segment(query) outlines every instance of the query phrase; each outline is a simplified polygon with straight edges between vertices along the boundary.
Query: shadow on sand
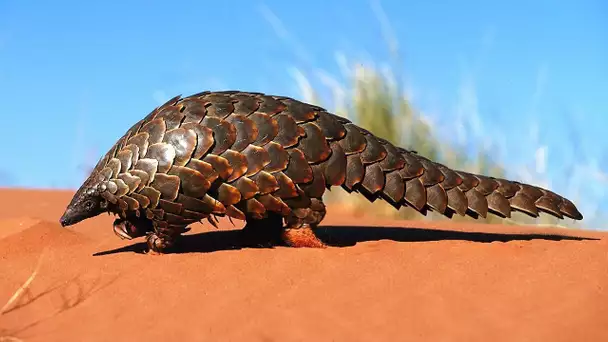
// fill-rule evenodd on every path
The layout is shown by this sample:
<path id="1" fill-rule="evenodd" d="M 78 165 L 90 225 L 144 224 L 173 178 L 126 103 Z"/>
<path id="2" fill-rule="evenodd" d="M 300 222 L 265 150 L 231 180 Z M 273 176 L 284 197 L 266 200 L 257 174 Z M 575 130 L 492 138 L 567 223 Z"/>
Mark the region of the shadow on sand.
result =
<path id="1" fill-rule="evenodd" d="M 482 243 L 539 240 L 557 241 L 566 240 L 600 240 L 595 238 L 590 238 L 550 234 L 512 234 L 477 232 L 465 232 L 433 229 L 367 226 L 356 227 L 352 226 L 322 226 L 315 230 L 317 236 L 329 245 L 336 247 L 346 247 L 353 246 L 360 242 L 387 240 L 399 242 L 417 242 L 448 241 L 455 240 Z M 183 236 L 175 247 L 170 253 L 201 253 L 248 248 L 253 248 L 242 244 L 240 229 L 224 231 L 213 231 L 187 235 Z M 96 253 L 95 256 L 127 252 L 142 253 L 146 247 L 144 241 L 119 248 Z"/>

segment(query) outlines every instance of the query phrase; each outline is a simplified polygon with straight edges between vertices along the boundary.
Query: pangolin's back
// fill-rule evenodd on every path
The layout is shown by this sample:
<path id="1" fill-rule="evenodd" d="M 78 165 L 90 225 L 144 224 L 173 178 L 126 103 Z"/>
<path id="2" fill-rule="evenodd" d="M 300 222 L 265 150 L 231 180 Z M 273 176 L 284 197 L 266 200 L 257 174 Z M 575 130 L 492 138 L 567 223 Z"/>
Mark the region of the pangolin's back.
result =
<path id="1" fill-rule="evenodd" d="M 535 217 L 542 211 L 560 218 L 582 219 L 582 215 L 570 201 L 548 190 L 516 182 L 453 170 L 413 152 L 400 148 L 343 118 L 328 112 L 322 108 L 284 97 L 234 91 L 220 92 L 205 92 L 182 98 L 176 97 L 156 109 L 129 129 L 97 164 L 88 182 L 102 190 L 102 196 L 126 211 L 143 211 L 150 218 L 165 220 L 171 225 L 184 225 L 215 215 L 244 219 L 248 217 L 262 218 L 268 210 L 286 215 L 296 209 L 311 206 L 311 199 L 320 199 L 327 187 L 340 186 L 348 191 L 361 193 L 371 201 L 381 198 L 397 208 L 407 204 L 423 213 L 430 209 L 450 217 L 454 214 L 485 217 L 488 212 L 508 218 L 514 209 Z"/>

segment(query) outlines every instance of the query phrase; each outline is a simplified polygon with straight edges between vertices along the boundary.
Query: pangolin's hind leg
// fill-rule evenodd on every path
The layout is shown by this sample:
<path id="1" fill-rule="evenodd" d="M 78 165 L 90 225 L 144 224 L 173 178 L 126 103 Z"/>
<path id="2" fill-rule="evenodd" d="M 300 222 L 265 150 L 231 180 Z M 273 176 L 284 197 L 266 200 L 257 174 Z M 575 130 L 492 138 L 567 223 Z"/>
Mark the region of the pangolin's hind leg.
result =
<path id="1" fill-rule="evenodd" d="M 242 231 L 243 243 L 246 246 L 259 247 L 270 247 L 278 245 L 286 245 L 292 247 L 322 248 L 327 246 L 321 240 L 316 237 L 313 230 L 323 219 L 326 212 L 325 207 L 321 200 L 313 199 L 310 205 L 304 208 L 295 208 L 290 215 L 284 217 L 277 213 L 271 212 L 267 212 L 266 217 L 261 219 L 250 217 L 246 218 L 246 224 Z"/>
<path id="2" fill-rule="evenodd" d="M 175 246 L 175 244 L 180 235 L 190 230 L 187 226 L 175 226 L 169 225 L 164 221 L 153 221 L 154 230 L 147 233 L 146 240 L 149 254 L 162 254 L 168 251 L 171 247 Z"/>
<path id="3" fill-rule="evenodd" d="M 314 230 L 323 219 L 325 217 L 326 211 L 324 203 L 319 199 L 312 198 L 310 206 L 303 208 L 297 208 L 292 210 L 292 214 L 285 218 L 286 224 L 281 235 L 283 242 L 289 246 L 294 247 L 319 248 L 323 248 L 328 247 L 315 235 Z"/>
<path id="4" fill-rule="evenodd" d="M 281 243 L 281 233 L 283 229 L 283 218 L 278 213 L 268 212 L 266 217 L 261 219 L 248 216 L 246 218 L 246 224 L 242 230 L 242 245 L 250 247 L 264 247 L 268 248 Z"/>

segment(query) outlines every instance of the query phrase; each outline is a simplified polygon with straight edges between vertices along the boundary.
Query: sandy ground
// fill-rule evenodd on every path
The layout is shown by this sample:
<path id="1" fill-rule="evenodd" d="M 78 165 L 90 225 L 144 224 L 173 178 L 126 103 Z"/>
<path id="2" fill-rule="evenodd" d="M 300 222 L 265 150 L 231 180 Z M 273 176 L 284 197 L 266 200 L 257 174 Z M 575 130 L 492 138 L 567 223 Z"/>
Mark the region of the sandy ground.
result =
<path id="1" fill-rule="evenodd" d="M 4 305 L 40 264 L 37 274 L 29 287 L 0 317 L 0 341 L 13 337 L 26 341 L 382 341 L 608 341 L 608 233 L 541 228 L 418 222 L 402 222 L 354 217 L 332 207 L 319 235 L 327 241 L 340 246 L 322 250 L 280 248 L 268 249 L 239 248 L 238 231 L 227 221 L 222 221 L 219 231 L 207 225 L 195 225 L 183 243 L 183 252 L 164 256 L 150 256 L 139 253 L 143 241 L 121 241 L 111 231 L 112 218 L 105 215 L 67 229 L 59 226 L 58 219 L 72 194 L 68 192 L 0 190 L 0 306 Z"/>

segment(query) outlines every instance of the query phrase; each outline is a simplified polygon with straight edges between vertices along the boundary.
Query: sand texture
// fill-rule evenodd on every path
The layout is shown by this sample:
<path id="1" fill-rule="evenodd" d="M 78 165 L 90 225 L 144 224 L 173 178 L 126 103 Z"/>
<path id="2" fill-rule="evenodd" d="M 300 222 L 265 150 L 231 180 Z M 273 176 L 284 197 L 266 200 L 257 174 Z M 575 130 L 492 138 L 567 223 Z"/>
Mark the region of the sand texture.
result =
<path id="1" fill-rule="evenodd" d="M 239 248 L 239 222 L 220 221 L 220 229 L 197 223 L 183 240 L 180 253 L 158 256 L 140 254 L 144 239 L 123 242 L 112 233 L 110 216 L 104 215 L 69 228 L 61 228 L 57 221 L 71 197 L 72 192 L 0 189 L 0 306 L 4 305 L 39 265 L 32 283 L 0 316 L 0 341 L 13 337 L 23 341 L 490 341 L 608 341 L 608 234 L 591 231 L 436 222 L 408 222 L 356 217 L 331 205 L 319 237 L 336 246 L 327 249 L 259 248 Z"/>

